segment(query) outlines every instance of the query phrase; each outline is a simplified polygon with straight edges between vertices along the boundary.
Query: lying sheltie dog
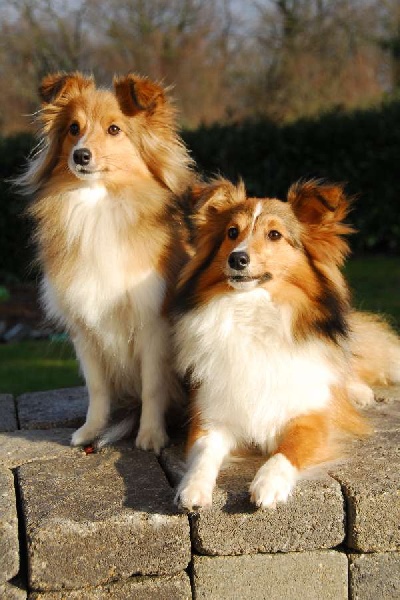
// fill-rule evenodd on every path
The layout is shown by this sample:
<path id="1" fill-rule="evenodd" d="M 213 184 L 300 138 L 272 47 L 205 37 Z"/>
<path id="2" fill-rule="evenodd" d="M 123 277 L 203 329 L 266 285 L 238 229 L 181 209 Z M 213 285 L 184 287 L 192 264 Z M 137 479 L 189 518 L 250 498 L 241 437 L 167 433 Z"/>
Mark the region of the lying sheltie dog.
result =
<path id="1" fill-rule="evenodd" d="M 42 141 L 26 172 L 18 182 L 35 196 L 30 211 L 36 222 L 36 238 L 39 250 L 39 260 L 43 268 L 42 297 L 48 316 L 62 324 L 70 333 L 83 371 L 89 394 L 89 405 L 85 424 L 73 434 L 72 445 L 84 445 L 99 437 L 108 424 L 111 398 L 123 395 L 136 396 L 142 400 L 142 410 L 136 446 L 158 452 L 167 442 L 164 416 L 173 384 L 170 366 L 170 333 L 166 313 L 166 304 L 185 256 L 184 244 L 180 236 L 179 214 L 175 210 L 176 200 L 192 179 L 191 160 L 176 130 L 175 112 L 163 88 L 145 78 L 133 75 L 114 78 L 114 91 L 97 88 L 93 79 L 78 73 L 58 73 L 45 77 L 40 88 L 42 107 L 38 114 Z"/>
<path id="2" fill-rule="evenodd" d="M 287 202 L 266 198 L 247 198 L 243 184 L 235 186 L 223 179 L 195 190 L 196 210 L 192 219 L 195 253 L 182 271 L 177 295 L 175 336 L 178 370 L 189 377 L 192 390 L 191 413 L 188 440 L 188 469 L 178 488 L 176 501 L 188 509 L 210 505 L 218 472 L 225 457 L 244 446 L 256 446 L 270 456 L 257 473 L 250 486 L 251 501 L 259 507 L 272 507 L 287 500 L 298 478 L 311 468 L 340 457 L 343 433 L 362 437 L 369 433 L 369 426 L 354 406 L 352 399 L 365 403 L 372 383 L 386 383 L 400 379 L 400 344 L 395 334 L 375 317 L 350 312 L 348 289 L 340 269 L 349 248 L 343 236 L 352 230 L 343 222 L 349 206 L 341 187 L 311 181 L 296 184 L 289 190 Z"/>

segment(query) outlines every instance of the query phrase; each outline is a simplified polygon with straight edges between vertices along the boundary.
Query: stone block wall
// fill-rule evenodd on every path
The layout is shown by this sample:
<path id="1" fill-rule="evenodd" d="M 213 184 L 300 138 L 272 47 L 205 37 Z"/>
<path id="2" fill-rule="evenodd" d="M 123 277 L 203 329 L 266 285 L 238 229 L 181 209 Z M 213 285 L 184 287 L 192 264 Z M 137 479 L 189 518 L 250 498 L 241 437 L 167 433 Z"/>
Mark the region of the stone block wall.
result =
<path id="1" fill-rule="evenodd" d="M 137 450 L 129 441 L 90 455 L 68 446 L 73 429 L 84 421 L 88 396 L 84 388 L 27 394 L 15 399 L 8 394 L 0 397 L 0 600 L 181 599 L 276 599 L 339 600 L 400 599 L 400 386 L 388 389 L 376 389 L 377 404 L 368 410 L 376 431 L 374 437 L 351 446 L 349 459 L 310 480 L 301 481 L 287 504 L 265 511 L 255 509 L 248 500 L 248 485 L 260 463 L 260 457 L 235 461 L 226 466 L 219 477 L 212 508 L 186 514 L 176 509 L 173 503 L 173 488 L 183 472 L 182 445 L 175 442 L 159 456 Z"/>

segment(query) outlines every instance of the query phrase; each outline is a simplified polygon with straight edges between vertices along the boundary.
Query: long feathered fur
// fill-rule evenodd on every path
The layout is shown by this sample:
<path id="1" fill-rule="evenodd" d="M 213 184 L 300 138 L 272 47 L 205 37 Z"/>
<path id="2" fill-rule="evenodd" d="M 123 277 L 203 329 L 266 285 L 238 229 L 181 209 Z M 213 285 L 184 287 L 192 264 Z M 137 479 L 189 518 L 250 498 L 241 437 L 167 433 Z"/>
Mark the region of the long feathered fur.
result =
<path id="1" fill-rule="evenodd" d="M 192 417 L 188 440 L 188 469 L 177 490 L 177 501 L 187 509 L 209 505 L 220 466 L 225 457 L 243 446 L 254 445 L 271 455 L 250 484 L 251 499 L 257 506 L 270 507 L 288 498 L 298 478 L 311 468 L 336 459 L 341 455 L 346 436 L 366 436 L 370 431 L 369 425 L 354 406 L 354 402 L 364 403 L 369 384 L 376 378 L 383 381 L 379 370 L 399 379 L 399 339 L 377 320 L 351 311 L 349 292 L 341 268 L 349 249 L 345 237 L 353 230 L 345 221 L 350 205 L 341 186 L 315 181 L 299 182 L 290 188 L 286 202 L 268 198 L 247 198 L 243 184 L 235 186 L 223 179 L 194 190 L 193 240 L 195 252 L 181 273 L 177 294 L 175 336 L 178 370 L 189 377 L 192 383 L 191 410 Z M 375 330 L 379 351 L 362 346 Z"/>
<path id="2" fill-rule="evenodd" d="M 83 444 L 99 437 L 106 427 L 112 398 L 129 395 L 142 400 L 143 407 L 137 442 L 138 447 L 160 450 L 167 440 L 164 417 L 169 398 L 179 387 L 169 361 L 169 338 L 168 307 L 180 267 L 186 258 L 185 242 L 181 232 L 178 198 L 193 180 L 192 161 L 176 130 L 176 112 L 163 87 L 143 77 L 132 74 L 115 78 L 113 91 L 96 87 L 95 80 L 80 73 L 56 73 L 45 77 L 40 88 L 42 107 L 38 114 L 39 134 L 43 140 L 18 183 L 35 196 L 29 211 L 36 223 L 35 237 L 38 249 L 38 259 L 43 268 L 42 299 L 48 316 L 62 324 L 71 334 L 89 391 L 89 408 L 85 425 L 73 435 L 73 444 Z M 124 424 L 107 435 L 107 440 L 126 431 L 129 425 Z"/>

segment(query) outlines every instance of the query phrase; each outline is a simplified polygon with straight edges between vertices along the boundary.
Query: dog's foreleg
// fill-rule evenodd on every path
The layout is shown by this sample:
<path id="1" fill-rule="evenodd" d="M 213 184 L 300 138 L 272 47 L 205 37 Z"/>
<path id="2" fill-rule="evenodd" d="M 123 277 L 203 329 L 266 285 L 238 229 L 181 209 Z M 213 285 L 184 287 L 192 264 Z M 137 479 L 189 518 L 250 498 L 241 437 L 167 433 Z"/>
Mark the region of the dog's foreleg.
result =
<path id="1" fill-rule="evenodd" d="M 141 350 L 142 409 L 139 429 L 136 441 L 136 447 L 146 450 L 153 450 L 157 455 L 168 441 L 165 425 L 165 414 L 169 400 L 168 378 L 167 374 L 168 364 L 167 355 L 168 349 L 169 327 L 166 321 L 161 319 L 153 326 L 142 329 L 140 342 Z"/>
<path id="2" fill-rule="evenodd" d="M 295 418 L 287 425 L 281 436 L 276 450 L 273 455 L 258 471 L 250 486 L 251 501 L 261 508 L 274 508 L 277 502 L 286 502 L 292 491 L 298 478 L 299 472 L 303 469 L 308 468 L 331 458 L 328 440 L 328 419 L 324 413 L 314 413 Z"/>
<path id="3" fill-rule="evenodd" d="M 89 404 L 85 424 L 81 427 L 73 434 L 71 442 L 73 446 L 83 445 L 96 439 L 106 426 L 110 411 L 110 404 L 111 402 L 109 384 L 107 380 L 101 363 L 98 356 L 93 348 L 86 343 L 84 339 L 77 337 L 74 340 L 75 348 L 79 359 L 88 390 L 89 398 Z"/>
<path id="4" fill-rule="evenodd" d="M 190 428 L 189 439 L 195 440 L 189 452 L 187 463 L 188 469 L 177 489 L 175 498 L 175 502 L 184 508 L 191 510 L 196 507 L 203 507 L 210 506 L 212 502 L 212 494 L 221 465 L 224 459 L 229 453 L 233 446 L 233 441 L 226 433 L 216 430 L 202 431 L 199 438 L 193 430 L 197 427 L 196 418 Z"/>

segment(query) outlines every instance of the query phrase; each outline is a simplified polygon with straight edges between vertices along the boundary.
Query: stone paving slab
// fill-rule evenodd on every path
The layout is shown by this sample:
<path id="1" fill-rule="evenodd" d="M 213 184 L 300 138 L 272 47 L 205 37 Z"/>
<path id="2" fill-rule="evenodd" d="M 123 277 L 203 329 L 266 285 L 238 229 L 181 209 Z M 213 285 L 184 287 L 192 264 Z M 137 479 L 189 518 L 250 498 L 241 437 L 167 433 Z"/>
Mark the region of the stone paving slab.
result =
<path id="1" fill-rule="evenodd" d="M 350 555 L 349 560 L 349 600 L 391 600 L 400 599 L 400 554 L 396 552 L 388 553 L 376 553 L 356 555 Z"/>
<path id="2" fill-rule="evenodd" d="M 28 463 L 38 460 L 44 460 L 56 458 L 63 456 L 68 457 L 73 456 L 77 457 L 82 454 L 82 450 L 70 447 L 70 441 L 74 429 L 54 429 L 50 430 L 21 430 L 13 432 L 4 433 L 0 433 L 0 465 L 10 468 L 14 468 L 26 463 Z"/>
<path id="3" fill-rule="evenodd" d="M 362 552 L 391 551 L 400 549 L 400 431 L 379 431 L 370 439 L 353 445 L 352 457 L 350 461 L 332 471 L 333 476 L 341 483 L 347 506 L 347 536 L 346 543 L 351 548 Z"/>
<path id="4" fill-rule="evenodd" d="M 251 554 L 258 552 L 282 552 L 335 547 L 344 540 L 344 506 L 340 485 L 330 477 L 324 476 L 312 481 L 300 481 L 287 504 L 280 505 L 274 510 L 258 510 L 249 501 L 248 487 L 258 468 L 265 459 L 259 458 L 250 458 L 242 461 L 231 463 L 220 473 L 214 494 L 212 507 L 190 513 L 192 542 L 199 553 L 213 555 Z M 180 479 L 183 470 L 181 446 L 173 446 L 162 451 L 161 460 L 170 480 L 174 486 Z"/>
<path id="5" fill-rule="evenodd" d="M 29 582 L 32 589 L 39 591 L 102 585 L 110 581 L 135 575 L 173 574 L 183 570 L 190 561 L 190 536 L 188 518 L 173 506 L 173 493 L 154 454 L 137 450 L 121 452 L 109 449 L 97 454 L 66 457 L 23 465 L 18 470 L 18 475 L 27 535 L 27 545 L 29 569 Z"/>
<path id="6" fill-rule="evenodd" d="M 27 600 L 27 594 L 26 590 L 13 584 L 13 582 L 7 582 L 0 585 L 0 600 Z"/>
<path id="7" fill-rule="evenodd" d="M 372 422 L 375 432 L 386 431 L 393 431 L 400 430 L 400 386 L 392 386 L 388 388 L 374 388 L 375 392 L 382 400 L 367 408 L 363 412 Z M 397 397 L 397 392 L 392 391 L 397 388 L 399 389 L 398 395 Z M 386 394 L 386 398 L 382 397 L 384 392 Z M 382 392 L 378 394 L 377 390 L 382 390 Z"/>
<path id="8" fill-rule="evenodd" d="M 18 525 L 14 484 L 14 480 L 12 472 L 4 468 L 0 467 L 0 582 L 3 583 L 8 581 L 18 573 L 19 567 L 19 554 Z"/>
<path id="9" fill-rule="evenodd" d="M 387 386 L 375 386 L 373 387 L 375 398 L 378 402 L 400 402 L 400 384 L 395 385 Z"/>
<path id="10" fill-rule="evenodd" d="M 14 399 L 11 394 L 0 394 L 0 432 L 4 432 L 13 431 L 18 429 Z"/>
<path id="11" fill-rule="evenodd" d="M 88 395 L 85 387 L 69 388 L 24 394 L 16 398 L 19 421 L 21 429 L 41 429 L 64 428 L 76 428 L 84 423 L 88 404 Z"/>
<path id="12" fill-rule="evenodd" d="M 195 556 L 193 562 L 193 580 L 196 600 L 236 600 L 240 599 L 263 600 L 298 600 L 302 598 L 309 600 L 348 600 L 348 567 L 346 555 L 333 551 L 272 554 L 266 554 L 220 557 Z"/>
<path id="13" fill-rule="evenodd" d="M 126 600 L 130 599 L 139 600 L 190 600 L 192 597 L 189 576 L 185 573 L 181 573 L 177 575 L 168 577 L 141 577 L 131 578 L 123 582 L 110 584 L 93 588 L 87 588 L 80 590 L 64 590 L 61 592 L 35 592 L 29 595 L 29 600 Z"/>

